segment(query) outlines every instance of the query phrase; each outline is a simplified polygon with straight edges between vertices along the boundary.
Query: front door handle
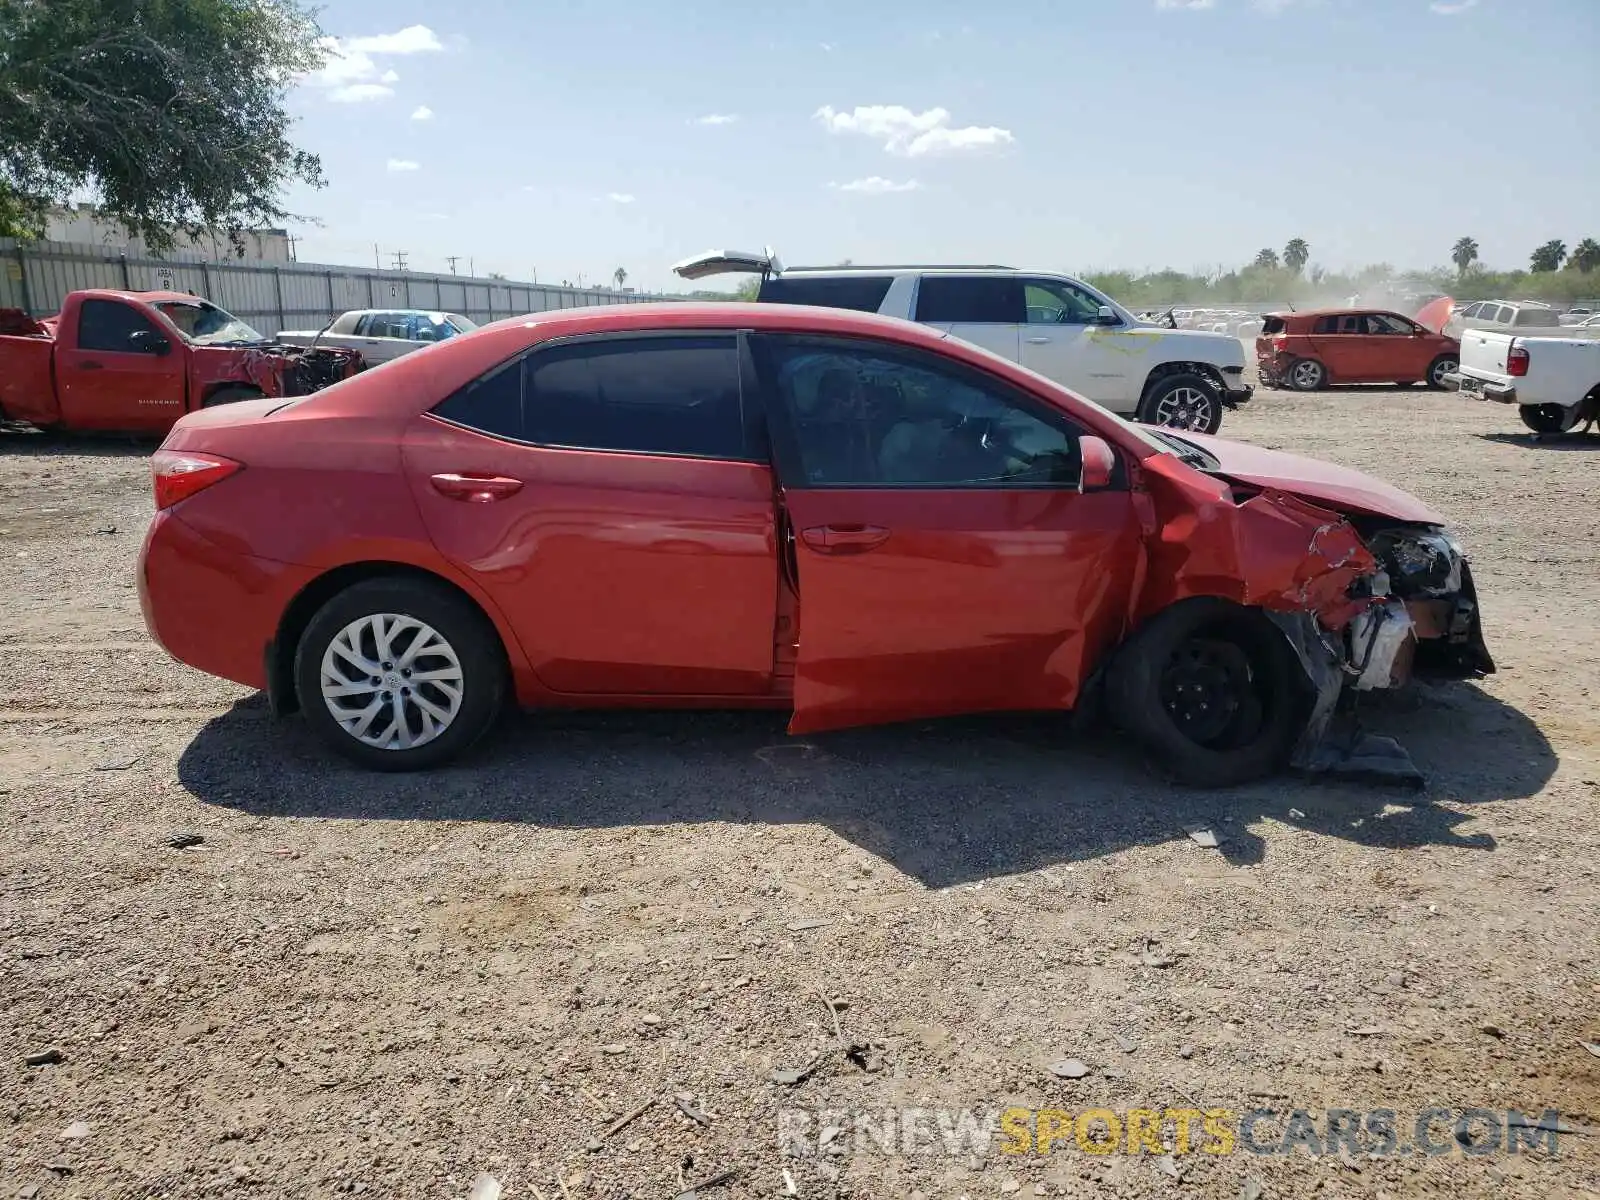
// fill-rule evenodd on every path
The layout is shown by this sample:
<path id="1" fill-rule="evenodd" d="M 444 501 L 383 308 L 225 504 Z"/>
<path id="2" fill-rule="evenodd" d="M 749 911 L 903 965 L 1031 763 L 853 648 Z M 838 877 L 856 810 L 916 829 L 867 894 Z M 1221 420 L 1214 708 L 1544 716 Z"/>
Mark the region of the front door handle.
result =
<path id="1" fill-rule="evenodd" d="M 877 547 L 888 539 L 890 531 L 883 526 L 853 524 L 834 524 L 805 528 L 801 534 L 802 540 L 812 549 L 822 553 L 837 554 L 853 554 L 866 552 Z"/>
<path id="2" fill-rule="evenodd" d="M 1031 337 L 1026 339 L 1028 344 L 1048 344 L 1051 340 L 1050 338 L 1043 336 L 1036 337 Z"/>
<path id="3" fill-rule="evenodd" d="M 513 495 L 523 487 L 523 481 L 514 478 L 467 473 L 438 473 L 431 477 L 432 486 L 445 497 L 472 503 L 489 503 Z"/>

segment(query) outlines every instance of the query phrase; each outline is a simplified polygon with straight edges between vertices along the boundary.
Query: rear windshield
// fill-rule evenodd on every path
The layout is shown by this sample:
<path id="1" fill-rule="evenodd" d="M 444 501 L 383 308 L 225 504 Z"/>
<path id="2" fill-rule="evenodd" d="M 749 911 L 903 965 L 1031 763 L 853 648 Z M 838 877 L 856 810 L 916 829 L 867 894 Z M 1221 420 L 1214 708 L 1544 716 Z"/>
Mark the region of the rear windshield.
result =
<path id="1" fill-rule="evenodd" d="M 1263 319 L 1262 335 L 1269 335 L 1283 332 L 1286 327 L 1286 321 L 1283 317 L 1269 316 Z"/>
<path id="2" fill-rule="evenodd" d="M 878 312 L 892 282 L 892 276 L 855 276 L 812 278 L 778 276 L 764 280 L 758 294 L 758 301 L 763 302 L 821 306 L 868 312 Z"/>

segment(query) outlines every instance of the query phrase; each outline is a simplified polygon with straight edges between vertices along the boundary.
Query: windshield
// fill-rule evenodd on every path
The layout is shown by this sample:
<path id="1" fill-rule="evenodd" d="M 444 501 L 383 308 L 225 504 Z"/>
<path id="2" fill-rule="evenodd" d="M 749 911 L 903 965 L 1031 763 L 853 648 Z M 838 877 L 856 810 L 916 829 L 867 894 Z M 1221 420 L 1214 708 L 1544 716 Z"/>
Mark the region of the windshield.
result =
<path id="1" fill-rule="evenodd" d="M 445 315 L 445 319 L 457 332 L 464 333 L 474 331 L 479 327 L 476 323 L 461 315 L 451 313 Z"/>
<path id="2" fill-rule="evenodd" d="M 175 324 L 186 340 L 199 345 L 212 345 L 246 342 L 263 342 L 267 340 L 263 335 L 224 310 L 203 301 L 185 302 L 160 302 L 156 307 Z"/>

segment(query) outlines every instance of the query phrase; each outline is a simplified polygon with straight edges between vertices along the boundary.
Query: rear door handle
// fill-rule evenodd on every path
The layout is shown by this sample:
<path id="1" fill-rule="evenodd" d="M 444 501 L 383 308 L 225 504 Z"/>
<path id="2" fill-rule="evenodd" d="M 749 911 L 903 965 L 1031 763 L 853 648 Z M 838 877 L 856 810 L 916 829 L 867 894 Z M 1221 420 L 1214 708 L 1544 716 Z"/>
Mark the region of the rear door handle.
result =
<path id="1" fill-rule="evenodd" d="M 801 537 L 809 547 L 821 553 L 838 554 L 853 554 L 866 552 L 877 547 L 888 539 L 890 532 L 887 528 L 873 525 L 855 524 L 832 524 L 807 528 L 802 531 Z"/>
<path id="2" fill-rule="evenodd" d="M 432 486 L 445 497 L 472 503 L 489 503 L 513 495 L 523 487 L 523 481 L 514 478 L 467 473 L 438 473 L 431 477 Z"/>
<path id="3" fill-rule="evenodd" d="M 103 364 L 97 361 L 83 361 L 78 364 L 79 369 L 84 370 L 99 370 L 103 369 Z"/>
<path id="4" fill-rule="evenodd" d="M 1042 336 L 1032 337 L 1026 339 L 1028 344 L 1047 344 L 1052 340 L 1048 337 Z"/>

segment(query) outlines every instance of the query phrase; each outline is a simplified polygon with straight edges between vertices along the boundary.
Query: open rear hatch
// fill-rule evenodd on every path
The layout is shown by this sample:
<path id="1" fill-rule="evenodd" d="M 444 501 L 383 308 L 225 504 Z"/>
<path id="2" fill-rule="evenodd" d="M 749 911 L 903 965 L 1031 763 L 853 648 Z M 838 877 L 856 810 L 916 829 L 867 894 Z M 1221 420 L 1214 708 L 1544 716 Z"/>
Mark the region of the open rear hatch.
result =
<path id="1" fill-rule="evenodd" d="M 781 273 L 784 267 L 771 247 L 766 247 L 761 253 L 735 250 L 712 250 L 679 262 L 672 267 L 674 273 L 687 280 L 696 280 L 722 274 L 759 274 L 765 277 Z"/>

